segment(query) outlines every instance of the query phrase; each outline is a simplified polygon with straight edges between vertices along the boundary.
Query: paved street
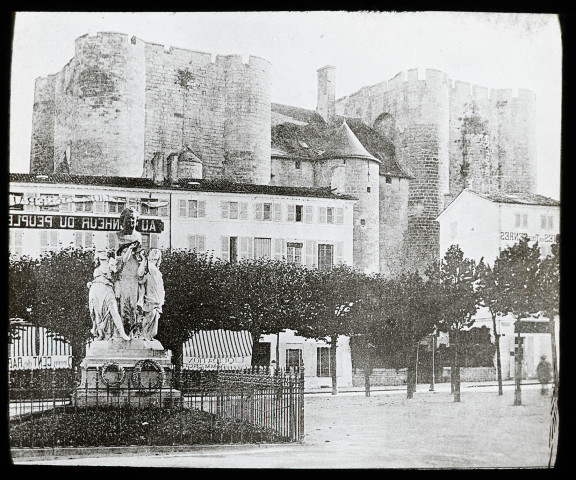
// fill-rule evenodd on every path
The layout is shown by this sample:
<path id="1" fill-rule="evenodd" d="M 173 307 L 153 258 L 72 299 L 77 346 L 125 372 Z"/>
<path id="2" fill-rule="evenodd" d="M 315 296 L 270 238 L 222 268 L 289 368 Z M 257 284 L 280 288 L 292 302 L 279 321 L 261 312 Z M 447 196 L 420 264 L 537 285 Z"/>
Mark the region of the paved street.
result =
<path id="1" fill-rule="evenodd" d="M 29 460 L 16 459 L 14 463 L 46 465 L 76 465 L 168 467 L 257 468 L 466 468 L 489 467 L 546 467 L 549 455 L 548 443 L 551 397 L 541 397 L 537 384 L 523 386 L 523 406 L 513 406 L 514 390 L 512 385 L 505 385 L 503 396 L 499 397 L 495 386 L 480 387 L 472 385 L 463 385 L 461 403 L 453 403 L 448 385 L 439 385 L 436 392 L 428 392 L 428 385 L 419 385 L 414 399 L 407 400 L 403 389 L 376 391 L 368 399 L 360 392 L 350 392 L 332 396 L 326 393 L 306 395 L 306 435 L 303 444 L 193 448 L 189 452 L 145 454 L 117 454 L 76 458 L 64 457 Z"/>

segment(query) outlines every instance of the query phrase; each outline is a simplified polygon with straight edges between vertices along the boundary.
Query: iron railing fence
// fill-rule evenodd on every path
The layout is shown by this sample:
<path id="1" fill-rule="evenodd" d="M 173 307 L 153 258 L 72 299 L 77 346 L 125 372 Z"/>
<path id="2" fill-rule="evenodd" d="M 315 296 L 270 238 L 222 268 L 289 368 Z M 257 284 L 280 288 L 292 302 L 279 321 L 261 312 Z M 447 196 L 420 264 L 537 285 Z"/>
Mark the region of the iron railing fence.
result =
<path id="1" fill-rule="evenodd" d="M 10 443 L 13 448 L 40 447 L 146 445 L 173 445 L 223 443 L 288 442 L 301 441 L 304 434 L 304 371 L 269 370 L 265 367 L 230 371 L 181 371 L 178 376 L 172 373 L 161 387 L 151 383 L 135 385 L 130 377 L 123 386 L 110 386 L 98 381 L 92 386 L 80 385 L 80 374 L 71 370 L 37 372 L 32 378 L 20 376 L 10 378 L 9 387 L 10 409 Z"/>

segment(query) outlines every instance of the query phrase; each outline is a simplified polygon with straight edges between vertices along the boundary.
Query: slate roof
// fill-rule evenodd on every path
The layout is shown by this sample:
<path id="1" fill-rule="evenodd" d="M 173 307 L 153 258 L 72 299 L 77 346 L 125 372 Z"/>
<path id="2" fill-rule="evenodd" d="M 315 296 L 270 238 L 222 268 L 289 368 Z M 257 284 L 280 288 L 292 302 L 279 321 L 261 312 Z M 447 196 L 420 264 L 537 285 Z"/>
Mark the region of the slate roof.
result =
<path id="1" fill-rule="evenodd" d="M 345 119 L 341 126 L 333 133 L 324 153 L 320 157 L 324 159 L 337 158 L 359 158 L 371 160 L 381 163 L 380 161 L 367 151 L 348 125 Z"/>
<path id="2" fill-rule="evenodd" d="M 272 158 L 288 158 L 306 160 L 320 160 L 325 158 L 335 133 L 338 128 L 328 124 L 315 111 L 274 103 L 272 103 Z M 360 144 L 362 155 L 367 155 L 380 161 L 380 174 L 403 178 L 413 178 L 413 173 L 396 159 L 394 144 L 381 134 L 362 122 L 361 118 L 347 117 L 337 117 L 340 122 L 345 120 L 349 128 Z"/>
<path id="3" fill-rule="evenodd" d="M 152 179 L 132 177 L 100 176 L 60 174 L 44 175 L 13 173 L 9 175 L 9 182 L 31 183 L 53 185 L 57 184 L 78 185 L 89 185 L 109 187 L 132 188 L 139 188 L 155 190 L 198 191 L 261 194 L 342 199 L 347 200 L 356 200 L 356 197 L 350 195 L 333 193 L 329 187 L 319 187 L 315 188 L 262 185 L 232 182 L 223 180 L 189 179 L 179 179 L 172 182 L 164 182 L 156 183 Z"/>
<path id="4" fill-rule="evenodd" d="M 560 202 L 551 198 L 537 194 L 519 192 L 517 193 L 481 193 L 468 188 L 468 190 L 481 197 L 496 203 L 519 204 L 549 206 L 560 206 Z"/>

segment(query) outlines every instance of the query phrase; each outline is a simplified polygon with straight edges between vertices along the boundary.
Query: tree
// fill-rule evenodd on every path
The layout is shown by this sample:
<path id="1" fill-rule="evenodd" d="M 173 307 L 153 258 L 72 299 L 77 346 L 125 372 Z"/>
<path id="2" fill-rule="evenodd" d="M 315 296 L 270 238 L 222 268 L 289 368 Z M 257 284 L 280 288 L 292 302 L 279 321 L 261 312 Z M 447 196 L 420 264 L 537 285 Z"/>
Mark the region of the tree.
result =
<path id="1" fill-rule="evenodd" d="M 365 395 L 370 397 L 370 376 L 373 370 L 376 359 L 378 337 L 380 326 L 384 325 L 383 306 L 386 295 L 385 290 L 386 283 L 382 276 L 376 275 L 367 276 L 355 275 L 353 283 L 358 292 L 358 297 L 350 312 L 350 327 L 351 333 L 350 346 L 356 364 L 361 366 L 364 375 Z"/>
<path id="2" fill-rule="evenodd" d="M 88 305 L 88 293 L 87 282 L 92 279 L 93 269 L 93 251 L 71 248 L 67 248 L 54 252 L 50 252 L 35 260 L 22 259 L 11 268 L 11 274 L 22 277 L 18 281 L 14 276 L 9 279 L 15 282 L 10 288 L 11 315 L 25 309 L 26 313 L 21 317 L 35 325 L 47 328 L 56 339 L 68 341 L 71 345 L 73 354 L 73 365 L 77 366 L 85 355 L 86 342 L 92 337 L 90 333 L 91 323 Z"/>
<path id="3" fill-rule="evenodd" d="M 347 265 L 338 265 L 329 270 L 308 270 L 307 275 L 310 285 L 308 300 L 310 304 L 309 314 L 301 318 L 301 324 L 296 326 L 295 330 L 297 334 L 308 338 L 327 339 L 330 346 L 330 359 L 332 386 L 332 395 L 337 395 L 337 341 L 340 336 L 351 334 L 350 312 L 355 303 L 359 299 L 359 295 L 355 288 L 350 288 L 353 277 L 360 274 Z"/>
<path id="4" fill-rule="evenodd" d="M 558 381 L 558 370 L 556 340 L 555 317 L 559 314 L 560 292 L 560 234 L 555 237 L 555 241 L 551 246 L 551 255 L 549 255 L 541 261 L 540 268 L 538 272 L 538 282 L 539 294 L 536 296 L 539 301 L 539 308 L 549 320 L 552 350 L 552 361 L 554 376 L 554 394 L 557 395 Z"/>
<path id="5" fill-rule="evenodd" d="M 157 338 L 167 348 L 171 349 L 173 353 L 172 361 L 176 369 L 177 379 L 183 362 L 183 344 L 196 332 L 203 329 L 209 330 L 228 327 L 232 312 L 227 287 L 231 273 L 229 264 L 207 254 L 181 249 L 164 251 L 160 269 L 163 275 L 165 294 L 165 302 L 160 320 Z"/>
<path id="6" fill-rule="evenodd" d="M 474 323 L 474 317 L 480 302 L 480 297 L 475 286 L 477 273 L 475 263 L 472 259 L 464 258 L 464 254 L 458 245 L 451 245 L 443 258 L 439 263 L 434 264 L 428 269 L 427 273 L 432 281 L 437 282 L 439 289 L 440 308 L 438 309 L 440 330 L 449 332 L 452 355 L 452 384 L 455 402 L 460 402 L 460 363 L 458 358 L 459 342 L 459 334 L 463 329 L 468 328 Z"/>
<path id="7" fill-rule="evenodd" d="M 376 330 L 373 335 L 374 340 L 381 351 L 393 352 L 392 361 L 396 368 L 407 367 L 407 398 L 411 399 L 416 388 L 416 365 L 419 341 L 434 332 L 437 319 L 438 303 L 437 284 L 425 279 L 417 272 L 406 272 L 387 282 L 383 307 L 385 321 L 373 325 Z"/>
<path id="8" fill-rule="evenodd" d="M 491 267 L 481 259 L 477 267 L 478 289 L 481 300 L 481 304 L 489 310 L 492 320 L 493 329 L 495 340 L 497 363 L 498 391 L 498 395 L 503 395 L 501 362 L 500 343 L 500 334 L 497 329 L 497 320 L 499 313 L 497 306 L 498 292 L 499 286 L 497 282 L 498 281 Z"/>
<path id="9" fill-rule="evenodd" d="M 494 263 L 493 270 L 498 287 L 497 291 L 496 308 L 502 315 L 511 314 L 516 318 L 517 327 L 520 320 L 538 311 L 539 303 L 538 296 L 539 292 L 538 273 L 540 266 L 540 251 L 537 243 L 530 247 L 528 238 L 524 236 L 515 244 L 501 251 Z M 521 345 L 520 328 L 517 329 L 518 353 L 515 357 L 516 368 L 515 375 L 516 384 L 514 405 L 521 405 L 521 378 L 522 374 L 521 357 L 522 350 Z"/>

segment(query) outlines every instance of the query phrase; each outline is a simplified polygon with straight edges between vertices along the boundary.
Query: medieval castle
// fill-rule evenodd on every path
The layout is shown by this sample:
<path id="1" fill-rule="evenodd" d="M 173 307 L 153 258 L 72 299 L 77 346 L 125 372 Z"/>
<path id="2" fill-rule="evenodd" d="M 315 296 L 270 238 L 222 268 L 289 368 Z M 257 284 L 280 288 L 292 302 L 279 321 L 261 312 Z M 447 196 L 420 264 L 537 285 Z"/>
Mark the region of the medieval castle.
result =
<path id="1" fill-rule="evenodd" d="M 439 253 L 437 216 L 465 186 L 484 192 L 535 192 L 535 95 L 528 91 L 492 90 L 451 80 L 442 72 L 427 69 L 423 78 L 414 69 L 340 99 L 335 99 L 335 69 L 329 66 L 318 69 L 318 101 L 316 111 L 270 103 L 271 70 L 269 61 L 251 55 L 246 63 L 237 55 L 222 56 L 163 46 L 118 33 L 101 33 L 76 39 L 74 58 L 57 74 L 37 79 L 33 115 L 31 174 L 59 173 L 150 178 L 159 183 L 185 178 L 199 178 L 257 184 L 302 187 L 331 187 L 334 191 L 354 195 L 358 200 L 354 208 L 354 265 L 368 272 L 394 273 L 403 268 L 422 268 Z"/>

